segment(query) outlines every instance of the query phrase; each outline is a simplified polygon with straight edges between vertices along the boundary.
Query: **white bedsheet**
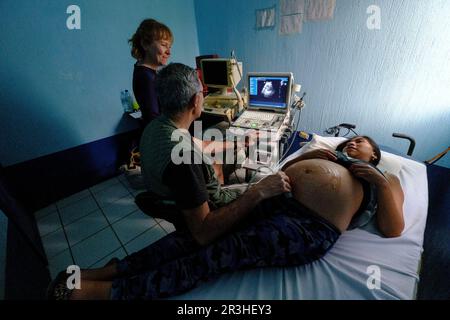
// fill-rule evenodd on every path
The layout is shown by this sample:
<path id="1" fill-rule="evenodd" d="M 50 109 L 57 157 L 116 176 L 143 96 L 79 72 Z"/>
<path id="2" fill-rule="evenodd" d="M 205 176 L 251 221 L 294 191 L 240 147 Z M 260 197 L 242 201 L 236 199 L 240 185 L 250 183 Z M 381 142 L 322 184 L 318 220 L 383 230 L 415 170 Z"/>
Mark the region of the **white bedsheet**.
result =
<path id="1" fill-rule="evenodd" d="M 331 299 L 335 300 L 386 299 L 415 299 L 419 264 L 423 247 L 423 240 L 428 207 L 428 190 L 426 168 L 423 164 L 390 154 L 400 159 L 403 164 L 399 176 L 405 195 L 404 210 L 405 228 L 401 237 L 388 239 L 377 235 L 374 226 L 370 225 L 365 228 L 345 232 L 324 258 L 311 264 L 298 267 L 256 269 L 225 274 L 216 280 L 205 283 L 185 294 L 175 297 L 175 299 L 266 299 L 270 300 L 287 299 Z M 369 277 L 366 269 L 370 266 L 378 266 L 381 273 L 381 288 L 370 290 L 366 284 Z"/>

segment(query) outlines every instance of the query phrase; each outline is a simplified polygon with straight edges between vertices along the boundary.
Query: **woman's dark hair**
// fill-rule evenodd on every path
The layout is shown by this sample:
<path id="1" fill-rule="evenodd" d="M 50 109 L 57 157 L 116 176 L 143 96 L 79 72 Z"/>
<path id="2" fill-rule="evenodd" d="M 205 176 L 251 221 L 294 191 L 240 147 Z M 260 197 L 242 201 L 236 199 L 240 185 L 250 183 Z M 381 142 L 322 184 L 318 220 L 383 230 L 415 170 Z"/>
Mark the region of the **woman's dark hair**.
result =
<path id="1" fill-rule="evenodd" d="M 173 35 L 170 29 L 165 25 L 153 19 L 147 19 L 142 21 L 138 28 L 136 32 L 128 42 L 132 45 L 131 54 L 135 59 L 139 60 L 145 58 L 145 51 L 142 43 L 149 45 L 154 42 L 162 39 L 167 40 L 173 42 Z"/>
<path id="2" fill-rule="evenodd" d="M 379 147 L 377 143 L 371 138 L 367 136 L 356 136 L 343 142 L 337 146 L 336 151 L 338 151 L 342 152 L 343 150 L 346 146 L 348 142 L 354 139 L 359 138 L 363 138 L 367 140 L 372 147 L 375 153 L 376 157 L 376 159 L 371 159 L 369 162 L 376 166 L 377 166 L 381 159 L 381 152 Z"/>

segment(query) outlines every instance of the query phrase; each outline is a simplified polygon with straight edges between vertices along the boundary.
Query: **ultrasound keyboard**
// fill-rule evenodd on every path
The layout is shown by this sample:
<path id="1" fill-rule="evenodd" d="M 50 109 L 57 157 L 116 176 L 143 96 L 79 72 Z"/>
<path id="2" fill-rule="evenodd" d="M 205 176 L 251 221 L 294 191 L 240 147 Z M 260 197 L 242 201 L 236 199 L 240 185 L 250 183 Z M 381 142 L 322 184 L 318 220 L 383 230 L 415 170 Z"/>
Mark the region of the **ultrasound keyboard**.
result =
<path id="1" fill-rule="evenodd" d="M 252 111 L 246 110 L 236 121 L 232 123 L 232 126 L 236 127 L 253 129 L 260 130 L 277 130 L 283 122 L 285 118 L 286 114 L 280 114 L 269 112 Z"/>

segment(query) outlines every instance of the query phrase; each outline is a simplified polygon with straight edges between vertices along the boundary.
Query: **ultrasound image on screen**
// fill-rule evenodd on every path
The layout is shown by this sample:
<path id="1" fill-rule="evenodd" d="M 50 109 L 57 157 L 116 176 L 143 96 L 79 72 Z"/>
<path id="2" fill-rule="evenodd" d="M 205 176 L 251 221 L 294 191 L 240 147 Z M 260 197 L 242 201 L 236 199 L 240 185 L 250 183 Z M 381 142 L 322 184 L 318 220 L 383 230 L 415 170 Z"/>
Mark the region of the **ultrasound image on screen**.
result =
<path id="1" fill-rule="evenodd" d="M 266 107 L 285 108 L 287 105 L 287 94 L 288 78 L 283 78 L 279 77 L 275 78 L 261 77 L 255 77 L 250 79 L 250 104 L 256 106 Z"/>

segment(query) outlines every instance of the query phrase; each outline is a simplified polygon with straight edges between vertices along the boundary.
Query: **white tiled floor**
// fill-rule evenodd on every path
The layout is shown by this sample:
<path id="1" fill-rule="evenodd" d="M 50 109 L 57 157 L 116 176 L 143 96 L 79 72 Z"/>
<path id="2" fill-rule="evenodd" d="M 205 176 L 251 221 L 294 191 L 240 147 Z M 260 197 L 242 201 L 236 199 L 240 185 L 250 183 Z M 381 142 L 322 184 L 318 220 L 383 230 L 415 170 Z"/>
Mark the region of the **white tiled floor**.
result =
<path id="1" fill-rule="evenodd" d="M 78 265 L 82 268 L 92 268 L 102 266 L 113 257 L 122 258 L 156 241 L 174 230 L 173 225 L 163 220 L 151 218 L 140 211 L 134 202 L 134 196 L 142 191 L 132 189 L 124 176 L 119 176 L 82 191 L 47 207 L 35 213 L 39 229 L 47 256 L 52 277 L 55 277 L 58 272 L 73 264 Z"/>

